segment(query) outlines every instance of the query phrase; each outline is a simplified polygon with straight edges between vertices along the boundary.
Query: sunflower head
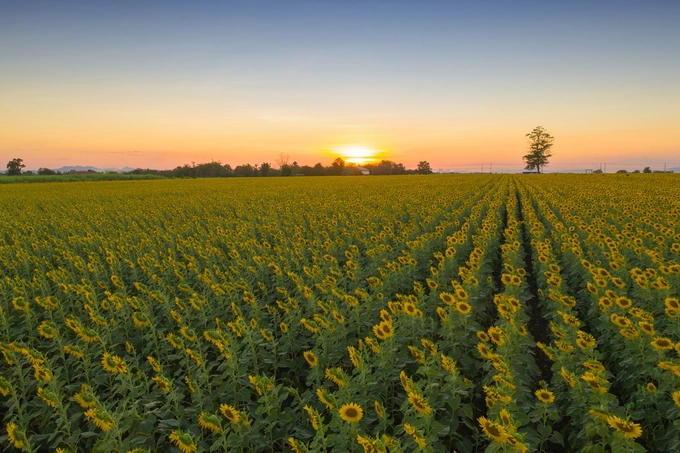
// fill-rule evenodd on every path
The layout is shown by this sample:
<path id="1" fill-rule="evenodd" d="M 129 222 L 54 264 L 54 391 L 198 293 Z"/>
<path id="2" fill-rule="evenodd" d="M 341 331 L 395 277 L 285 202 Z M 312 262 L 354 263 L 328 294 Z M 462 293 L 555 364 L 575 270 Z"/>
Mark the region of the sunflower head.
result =
<path id="1" fill-rule="evenodd" d="M 553 393 L 550 391 L 546 389 L 540 389 L 535 392 L 536 397 L 544 404 L 549 404 L 553 403 L 555 398 Z"/>
<path id="2" fill-rule="evenodd" d="M 363 416 L 363 410 L 358 404 L 354 403 L 350 403 L 342 406 L 339 410 L 339 414 L 342 419 L 347 422 L 352 423 L 358 423 Z"/>
<path id="3" fill-rule="evenodd" d="M 492 440 L 498 442 L 502 444 L 507 442 L 509 437 L 507 432 L 503 426 L 499 424 L 493 422 L 489 420 L 485 417 L 479 417 L 478 421 L 485 434 Z"/>

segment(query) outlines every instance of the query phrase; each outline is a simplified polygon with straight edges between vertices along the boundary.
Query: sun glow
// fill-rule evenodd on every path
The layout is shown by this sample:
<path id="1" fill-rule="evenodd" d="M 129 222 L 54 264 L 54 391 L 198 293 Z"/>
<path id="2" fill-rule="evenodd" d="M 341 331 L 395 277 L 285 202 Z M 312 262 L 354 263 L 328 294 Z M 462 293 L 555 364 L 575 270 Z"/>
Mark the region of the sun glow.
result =
<path id="1" fill-rule="evenodd" d="M 349 145 L 347 146 L 340 147 L 336 150 L 340 157 L 347 162 L 362 165 L 378 160 L 379 151 L 363 145 Z"/>

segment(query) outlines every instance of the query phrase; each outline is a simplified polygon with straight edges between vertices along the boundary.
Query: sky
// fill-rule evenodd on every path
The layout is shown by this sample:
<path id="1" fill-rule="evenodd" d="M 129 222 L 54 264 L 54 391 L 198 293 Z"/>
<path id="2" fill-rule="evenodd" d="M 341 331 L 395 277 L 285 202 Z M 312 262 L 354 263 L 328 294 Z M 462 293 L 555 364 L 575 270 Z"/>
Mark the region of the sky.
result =
<path id="1" fill-rule="evenodd" d="M 0 0 L 0 165 L 19 156 L 29 169 L 82 165 L 166 169 L 187 163 L 217 161 L 231 165 L 273 163 L 282 152 L 301 165 L 330 164 L 348 145 L 378 150 L 378 157 L 404 163 L 409 169 L 426 159 L 436 171 L 489 171 L 515 171 L 523 168 L 522 157 L 527 151 L 527 133 L 540 124 L 556 138 L 548 171 L 593 168 L 607 162 L 608 168 L 680 166 L 680 1 L 482 1 L 478 2 L 330 0 L 153 2 L 121 0 L 115 2 Z"/>

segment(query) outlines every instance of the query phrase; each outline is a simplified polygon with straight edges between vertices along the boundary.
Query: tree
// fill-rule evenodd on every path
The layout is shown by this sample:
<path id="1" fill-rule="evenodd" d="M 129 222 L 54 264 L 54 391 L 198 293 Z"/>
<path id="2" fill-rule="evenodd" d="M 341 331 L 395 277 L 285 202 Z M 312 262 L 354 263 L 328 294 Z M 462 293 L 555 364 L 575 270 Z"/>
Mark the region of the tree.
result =
<path id="1" fill-rule="evenodd" d="M 431 166 L 430 166 L 429 162 L 425 161 L 420 161 L 418 164 L 416 169 L 417 173 L 424 174 L 431 174 L 432 172 Z"/>
<path id="2" fill-rule="evenodd" d="M 322 164 L 321 163 L 317 163 L 313 168 L 312 171 L 312 175 L 315 176 L 321 176 L 325 175 L 326 171 Z"/>
<path id="3" fill-rule="evenodd" d="M 342 175 L 345 166 L 345 162 L 342 158 L 338 157 L 332 163 L 331 168 L 329 174 L 334 175 Z"/>
<path id="4" fill-rule="evenodd" d="M 288 154 L 280 153 L 279 156 L 275 161 L 280 170 L 282 170 L 289 165 L 289 158 L 290 158 Z"/>
<path id="5" fill-rule="evenodd" d="M 264 162 L 260 165 L 260 169 L 262 176 L 267 176 L 271 168 L 271 164 L 266 162 Z"/>
<path id="6" fill-rule="evenodd" d="M 549 163 L 548 159 L 552 156 L 550 150 L 553 145 L 554 139 L 543 127 L 538 126 L 525 136 L 529 138 L 529 153 L 522 157 L 526 164 L 525 170 L 526 169 L 531 171 L 536 169 L 539 174 L 542 168 Z"/>
<path id="7" fill-rule="evenodd" d="M 51 169 L 43 167 L 39 168 L 37 175 L 56 175 L 57 173 L 57 172 Z"/>
<path id="8" fill-rule="evenodd" d="M 7 169 L 7 174 L 8 176 L 12 176 L 21 175 L 21 169 L 26 167 L 23 163 L 23 159 L 19 158 L 14 158 L 8 162 L 6 167 Z"/>
<path id="9" fill-rule="evenodd" d="M 650 167 L 646 167 L 643 169 L 643 173 L 652 173 L 652 171 Z"/>

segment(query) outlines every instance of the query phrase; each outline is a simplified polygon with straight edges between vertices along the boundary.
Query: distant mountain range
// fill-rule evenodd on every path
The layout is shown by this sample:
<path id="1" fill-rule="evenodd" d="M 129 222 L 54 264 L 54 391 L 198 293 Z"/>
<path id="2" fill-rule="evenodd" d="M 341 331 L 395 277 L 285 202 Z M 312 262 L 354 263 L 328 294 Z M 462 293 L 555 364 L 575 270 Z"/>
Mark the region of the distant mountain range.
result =
<path id="1" fill-rule="evenodd" d="M 54 170 L 63 173 L 67 173 L 71 171 L 78 171 L 78 172 L 91 170 L 100 173 L 110 172 L 125 173 L 135 169 L 127 166 L 120 169 L 118 168 L 102 168 L 90 166 L 62 166 L 64 167 L 53 169 Z"/>

